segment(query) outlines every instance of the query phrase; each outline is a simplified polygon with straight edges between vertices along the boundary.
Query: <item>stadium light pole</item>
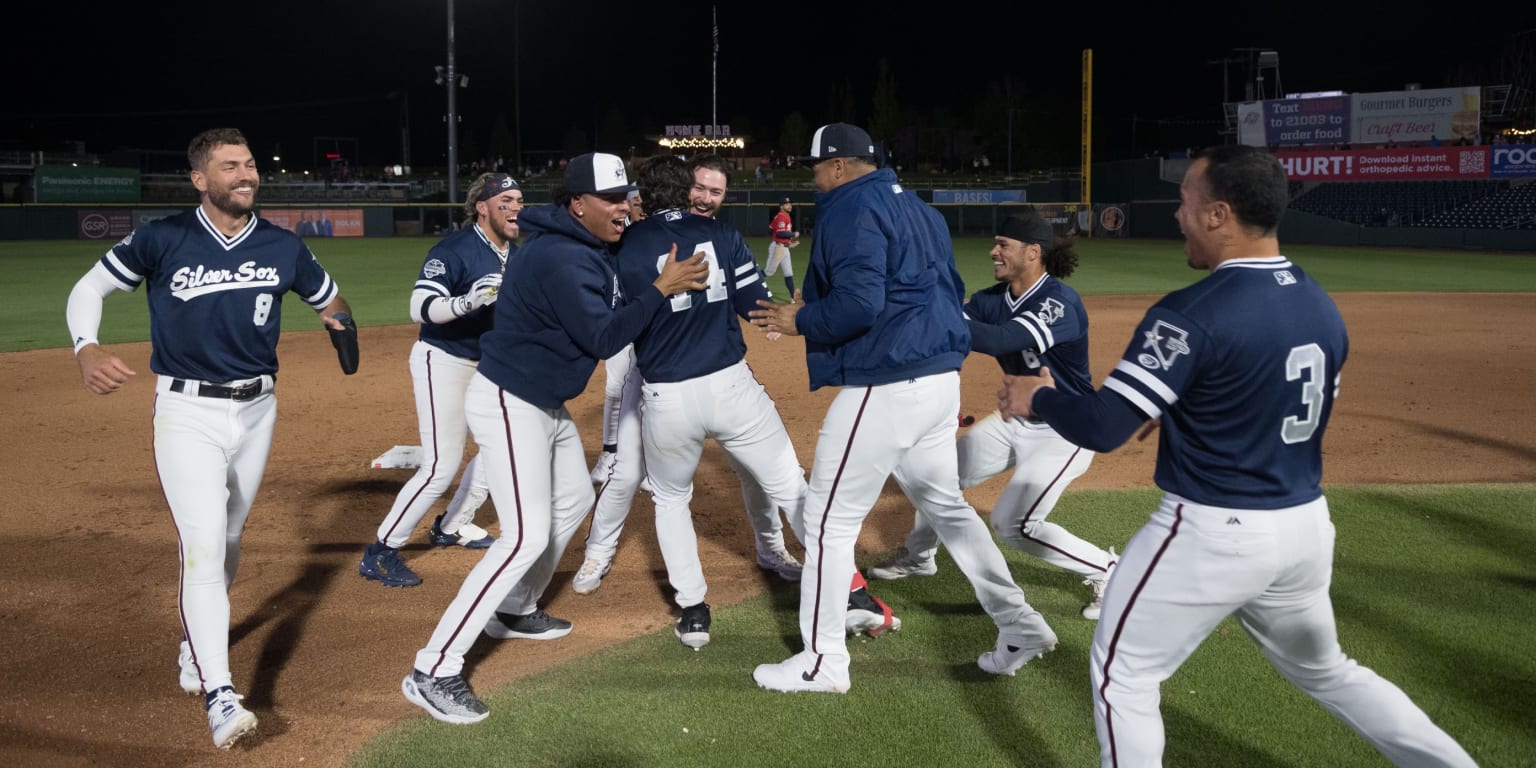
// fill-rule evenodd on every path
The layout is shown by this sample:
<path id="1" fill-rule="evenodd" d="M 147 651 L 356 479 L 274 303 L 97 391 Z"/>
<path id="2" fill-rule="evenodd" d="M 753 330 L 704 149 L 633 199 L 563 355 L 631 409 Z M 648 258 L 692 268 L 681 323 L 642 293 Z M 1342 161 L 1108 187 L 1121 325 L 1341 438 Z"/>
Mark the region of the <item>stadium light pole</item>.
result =
<path id="1" fill-rule="evenodd" d="M 440 69 L 438 83 L 445 83 L 447 90 L 447 142 L 448 167 L 447 171 L 448 203 L 458 203 L 457 192 L 458 188 L 457 171 L 458 159 L 456 91 L 459 86 L 455 58 L 454 0 L 447 0 L 447 55 L 446 78 Z"/>

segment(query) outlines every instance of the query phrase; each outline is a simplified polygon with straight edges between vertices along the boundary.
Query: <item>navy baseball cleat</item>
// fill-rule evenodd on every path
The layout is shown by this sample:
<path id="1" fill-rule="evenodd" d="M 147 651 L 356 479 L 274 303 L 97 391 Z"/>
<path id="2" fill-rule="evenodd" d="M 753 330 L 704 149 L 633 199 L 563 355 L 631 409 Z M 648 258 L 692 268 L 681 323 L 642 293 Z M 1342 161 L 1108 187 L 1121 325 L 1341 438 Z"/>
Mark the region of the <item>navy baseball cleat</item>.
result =
<path id="1" fill-rule="evenodd" d="M 516 615 L 500 612 L 495 612 L 482 631 L 488 636 L 497 639 L 517 639 L 550 640 L 570 635 L 573 626 L 570 621 L 551 616 L 542 609 L 537 609 L 530 614 Z"/>
<path id="2" fill-rule="evenodd" d="M 709 642 L 710 638 L 709 630 L 712 622 L 710 608 L 707 603 L 701 603 L 683 608 L 681 615 L 676 625 L 674 632 L 683 644 L 697 651 Z"/>
<path id="3" fill-rule="evenodd" d="M 441 526 L 444 515 L 439 515 L 434 520 L 430 534 L 430 541 L 432 545 L 440 547 L 460 546 L 470 549 L 485 549 L 490 547 L 496 539 L 483 529 L 472 523 L 465 523 L 457 533 L 447 533 L 442 530 Z"/>
<path id="4" fill-rule="evenodd" d="M 358 567 L 359 572 L 365 579 L 378 581 L 386 587 L 412 587 L 422 583 L 422 579 L 404 564 L 399 555 L 398 550 L 380 542 L 376 542 L 367 547 Z"/>

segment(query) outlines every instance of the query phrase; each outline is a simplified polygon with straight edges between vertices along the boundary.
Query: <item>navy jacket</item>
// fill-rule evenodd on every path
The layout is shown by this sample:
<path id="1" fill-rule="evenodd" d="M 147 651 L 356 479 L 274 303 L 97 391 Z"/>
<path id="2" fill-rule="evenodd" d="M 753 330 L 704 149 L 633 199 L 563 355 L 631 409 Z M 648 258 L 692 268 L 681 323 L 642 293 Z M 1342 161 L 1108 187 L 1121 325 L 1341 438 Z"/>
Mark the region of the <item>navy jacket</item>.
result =
<path id="1" fill-rule="evenodd" d="M 598 361 L 609 358 L 634 341 L 666 299 L 652 286 L 626 302 L 610 262 L 610 246 L 597 239 L 562 207 L 547 205 L 523 209 L 517 222 L 526 239 L 516 259 L 510 260 L 495 308 L 493 328 L 481 337 L 482 357 L 478 371 L 517 398 L 541 408 L 556 409 L 585 389 Z"/>
<path id="2" fill-rule="evenodd" d="M 945 221 L 934 208 L 900 186 L 893 171 L 883 168 L 815 197 L 818 214 L 803 294 L 805 305 L 796 316 L 796 329 L 805 337 L 811 390 L 824 386 L 877 385 L 960 369 L 972 341 L 962 310 L 964 286 L 954 264 L 953 248 Z"/>

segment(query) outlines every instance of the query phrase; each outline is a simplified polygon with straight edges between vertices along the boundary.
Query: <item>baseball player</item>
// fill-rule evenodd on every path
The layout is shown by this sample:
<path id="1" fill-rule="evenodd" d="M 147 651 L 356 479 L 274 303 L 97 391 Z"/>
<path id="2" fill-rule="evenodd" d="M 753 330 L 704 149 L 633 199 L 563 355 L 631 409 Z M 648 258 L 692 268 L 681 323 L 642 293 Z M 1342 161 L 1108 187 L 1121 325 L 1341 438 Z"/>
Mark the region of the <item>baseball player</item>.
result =
<path id="1" fill-rule="evenodd" d="M 565 403 L 584 390 L 597 364 L 631 343 L 672 294 L 704 287 L 704 254 L 669 263 L 653 283 L 626 299 L 611 266 L 612 248 L 625 230 L 630 186 L 621 158 L 606 153 L 588 153 L 569 160 L 555 205 L 527 208 L 518 219 L 530 239 L 510 265 L 491 329 L 482 337 L 482 360 L 468 388 L 465 405 L 469 428 L 478 443 L 502 532 L 468 576 L 402 683 L 402 694 L 439 721 L 474 724 L 490 714 L 461 675 L 465 655 L 481 631 L 494 638 L 563 636 L 571 631 L 571 623 L 548 615 L 536 604 L 594 496 L 581 440 Z"/>
<path id="2" fill-rule="evenodd" d="M 959 370 L 971 343 L 961 308 L 965 289 L 954 265 L 949 233 L 940 213 L 900 186 L 892 170 L 875 165 L 875 146 L 863 128 L 837 122 L 817 129 L 805 165 L 812 166 L 820 222 L 813 242 L 803 303 L 780 305 L 760 300 L 750 317 L 765 330 L 805 336 L 810 387 L 839 386 L 820 429 L 803 521 L 804 569 L 801 584 L 800 627 L 805 649 L 782 663 L 758 665 L 752 676 L 760 687 L 784 691 L 846 692 L 850 686 L 844 599 L 827 585 L 845 584 L 854 574 L 854 548 L 861 524 L 892 474 L 919 512 L 936 529 L 1000 631 L 996 647 L 978 657 L 978 666 L 989 673 L 1007 675 L 1055 646 L 1057 637 L 1016 585 L 990 531 L 964 499 L 959 487 L 955 441 L 959 404 Z"/>
<path id="3" fill-rule="evenodd" d="M 1281 255 L 1276 229 L 1288 202 L 1286 175 L 1276 159 L 1259 146 L 1216 146 L 1191 164 L 1181 184 L 1178 221 L 1190 267 L 1211 271 L 1198 283 L 1165 296 L 1147 312 L 1118 363 L 1098 391 L 1078 392 L 1057 386 L 1047 365 L 1038 377 L 1006 377 L 999 404 L 1002 413 L 1042 419 L 1071 442 L 1099 452 L 1113 450 L 1144 425 L 1161 427 L 1154 480 L 1166 494 L 1149 521 L 1128 543 L 1107 588 L 1091 651 L 1095 719 L 1103 766 L 1160 766 L 1165 742 L 1158 690 L 1218 624 L 1232 613 L 1276 669 L 1400 766 L 1475 766 L 1467 752 L 1427 717 L 1401 690 L 1344 654 L 1340 648 L 1329 591 L 1335 534 L 1320 484 L 1322 443 L 1348 350 L 1346 327 L 1333 301 L 1307 273 Z"/>
<path id="4" fill-rule="evenodd" d="M 190 181 L 200 194 L 200 205 L 190 211 L 144 225 L 115 245 L 76 283 L 67 300 L 67 320 L 85 387 L 96 394 L 111 394 L 137 374 L 96 341 L 106 295 L 145 286 L 151 321 L 151 370 L 157 375 L 153 425 L 155 464 L 176 532 L 180 557 L 178 603 L 183 638 L 178 659 L 182 689 L 202 694 L 214 746 L 226 749 L 258 726 L 255 714 L 245 709 L 233 686 L 229 663 L 230 584 L 235 580 L 243 528 L 264 474 L 276 416 L 275 384 L 282 297 L 291 291 L 318 313 L 327 328 L 343 332 L 351 312 L 334 281 L 298 236 L 253 214 L 260 177 L 245 137 L 237 129 L 219 128 L 197 135 L 189 144 Z"/>
<path id="5" fill-rule="evenodd" d="M 794 205 L 789 197 L 784 197 L 770 224 L 771 237 L 765 274 L 771 276 L 782 266 L 784 280 L 790 299 L 794 300 L 795 293 L 792 262 L 790 256 L 790 249 L 798 245 L 799 233 L 794 230 L 791 214 Z"/>
<path id="6" fill-rule="evenodd" d="M 376 540 L 365 549 L 358 568 L 361 576 L 390 587 L 412 587 L 422 581 L 400 558 L 399 549 L 452 482 L 461 462 L 467 435 L 463 396 L 480 358 L 480 336 L 491 327 L 492 313 L 508 259 L 515 253 L 523 194 L 515 180 L 503 173 L 483 173 L 471 183 L 465 198 L 466 226 L 430 247 L 412 290 L 408 311 L 421 330 L 408 358 L 414 386 L 420 438 L 423 451 L 421 466 L 399 491 L 394 504 L 377 529 Z M 430 540 L 435 545 L 485 549 L 494 538 L 470 520 L 486 493 L 485 477 L 478 461 L 470 461 L 448 513 L 433 520 Z"/>
<path id="7" fill-rule="evenodd" d="M 648 217 L 627 230 L 619 250 L 620 280 L 626 293 L 637 293 L 652 282 L 677 252 L 704 252 L 709 269 L 706 290 L 674 296 L 635 343 L 635 364 L 641 376 L 641 436 L 654 495 L 658 541 L 681 614 L 675 632 L 684 645 L 698 649 L 709 642 L 711 619 L 689 503 L 693 492 L 693 478 L 706 439 L 715 439 L 794 521 L 804 500 L 805 479 L 789 437 L 771 399 L 749 370 L 737 315 L 745 315 L 758 299 L 768 299 L 757 264 L 738 231 L 718 221 L 689 213 L 689 192 L 695 179 L 689 165 L 678 157 L 662 156 L 647 162 L 639 178 L 651 209 Z"/>
<path id="8" fill-rule="evenodd" d="M 727 462 L 737 476 L 746 512 L 755 534 L 756 561 L 760 569 L 775 573 L 785 580 L 795 581 L 801 577 L 802 565 L 787 549 L 779 506 L 732 453 L 726 452 Z M 855 573 L 851 583 L 845 625 L 847 634 L 864 634 L 874 638 L 901 628 L 901 621 L 888 605 L 870 592 L 862 575 Z M 729 187 L 731 167 L 725 159 L 716 155 L 706 155 L 694 159 L 692 163 L 694 182 L 688 195 L 692 213 L 717 219 Z M 772 334 L 769 338 L 776 341 L 780 335 Z M 793 285 L 790 281 L 789 285 L 793 301 Z M 764 285 L 764 290 L 771 296 L 771 290 Z"/>
<path id="9" fill-rule="evenodd" d="M 627 347 L 614 356 L 604 361 L 605 391 L 603 422 L 602 449 L 591 473 L 592 483 L 600 486 L 610 478 L 619 444 L 618 437 L 621 407 L 624 395 L 624 382 L 633 363 L 633 353 L 631 347 Z M 628 196 L 631 223 L 644 217 L 643 200 L 640 190 L 633 190 Z M 639 489 L 650 491 L 641 471 Z M 631 488 L 629 495 L 624 497 L 625 509 L 633 493 Z"/>
<path id="10" fill-rule="evenodd" d="M 973 351 L 994 355 L 1006 375 L 1035 375 L 1043 365 L 1051 367 L 1062 390 L 1081 394 L 1093 390 L 1088 355 L 1088 316 L 1078 293 L 1062 281 L 1075 271 L 1078 257 L 1070 242 L 1056 240 L 1050 224 L 1032 211 L 1003 220 L 991 250 L 997 284 L 974 294 L 965 307 Z M 1010 468 L 1015 470 L 990 514 L 993 527 L 1003 541 L 1047 562 L 1083 576 L 1093 595 L 1081 614 L 1092 621 L 1099 617 L 1104 586 L 1114 563 L 1114 555 L 1046 519 L 1071 481 L 1086 472 L 1094 453 L 1068 442 L 1043 422 L 1005 418 L 995 412 L 967 431 L 957 443 L 960 488 L 969 489 Z M 919 514 L 906 541 L 906 553 L 868 570 L 870 578 L 891 579 L 936 573 L 937 535 Z"/>
<path id="11" fill-rule="evenodd" d="M 643 490 L 651 491 L 648 481 L 640 431 L 640 377 L 632 374 L 620 388 L 616 428 L 617 442 L 611 451 L 605 446 L 598 498 L 587 537 L 585 559 L 572 580 L 572 589 L 581 595 L 594 592 L 610 569 L 637 484 Z M 787 550 L 778 506 L 752 479 L 729 452 L 726 456 L 740 483 L 748 519 L 755 532 L 756 562 L 760 568 L 790 581 L 800 578 L 800 562 Z M 729 166 L 719 156 L 703 156 L 693 160 L 691 189 L 686 190 L 688 211 L 712 219 L 717 216 L 729 183 Z M 614 371 L 631 372 L 632 350 L 623 351 L 621 366 L 608 367 L 612 361 L 604 362 L 608 375 L 608 404 L 613 402 Z M 888 610 L 859 614 L 865 629 L 882 630 Z M 605 442 L 609 431 L 605 423 Z"/>

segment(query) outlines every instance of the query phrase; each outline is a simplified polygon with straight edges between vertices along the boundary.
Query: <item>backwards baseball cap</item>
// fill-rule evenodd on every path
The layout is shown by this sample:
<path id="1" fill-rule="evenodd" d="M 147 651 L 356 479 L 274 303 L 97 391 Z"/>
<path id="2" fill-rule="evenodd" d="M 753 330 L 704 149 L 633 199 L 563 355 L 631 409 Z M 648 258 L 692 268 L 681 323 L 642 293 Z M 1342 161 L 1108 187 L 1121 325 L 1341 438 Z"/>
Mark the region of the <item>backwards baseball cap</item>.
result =
<path id="1" fill-rule="evenodd" d="M 476 198 L 476 202 L 488 200 L 510 190 L 515 190 L 520 188 L 517 182 L 509 175 L 497 173 L 488 176 L 485 180 L 485 184 Z"/>
<path id="2" fill-rule="evenodd" d="M 587 153 L 570 159 L 564 172 L 564 191 L 573 194 L 594 194 L 598 195 L 625 194 L 639 188 L 629 183 L 623 161 L 618 156 L 605 153 Z"/>
<path id="3" fill-rule="evenodd" d="M 792 204 L 792 199 L 788 196 L 784 196 L 781 201 L 781 204 Z"/>
<path id="4" fill-rule="evenodd" d="M 1035 243 L 1045 245 L 1052 243 L 1055 237 L 1053 227 L 1033 210 L 1025 213 L 1011 215 L 1001 223 L 996 234 L 1026 243 Z"/>
<path id="5" fill-rule="evenodd" d="M 824 160 L 842 157 L 851 157 L 872 158 L 876 156 L 874 144 L 867 132 L 861 128 L 847 123 L 833 123 L 818 128 L 813 136 L 810 155 L 796 158 L 801 165 L 814 165 Z"/>

